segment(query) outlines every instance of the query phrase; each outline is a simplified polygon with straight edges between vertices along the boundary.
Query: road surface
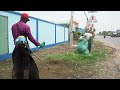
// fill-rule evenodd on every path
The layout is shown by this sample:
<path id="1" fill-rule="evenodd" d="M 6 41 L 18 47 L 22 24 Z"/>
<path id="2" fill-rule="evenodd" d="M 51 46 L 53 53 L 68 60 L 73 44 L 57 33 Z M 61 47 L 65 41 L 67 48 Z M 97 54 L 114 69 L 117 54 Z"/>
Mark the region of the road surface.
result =
<path id="1" fill-rule="evenodd" d="M 96 38 L 100 41 L 104 42 L 104 43 L 109 45 L 117 49 L 120 49 L 120 37 L 116 37 L 106 36 L 106 38 L 103 38 L 103 36 L 97 35 L 96 34 Z"/>

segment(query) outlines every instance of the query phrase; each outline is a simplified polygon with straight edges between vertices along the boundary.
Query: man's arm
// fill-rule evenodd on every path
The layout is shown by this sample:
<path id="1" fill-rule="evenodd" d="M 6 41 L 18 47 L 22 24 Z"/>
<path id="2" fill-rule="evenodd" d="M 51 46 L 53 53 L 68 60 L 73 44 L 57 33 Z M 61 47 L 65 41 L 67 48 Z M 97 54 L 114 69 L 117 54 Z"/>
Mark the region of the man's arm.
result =
<path id="1" fill-rule="evenodd" d="M 40 44 L 39 42 L 35 40 L 31 33 L 29 25 L 26 30 L 26 34 L 29 40 L 37 46 L 41 45 Z"/>

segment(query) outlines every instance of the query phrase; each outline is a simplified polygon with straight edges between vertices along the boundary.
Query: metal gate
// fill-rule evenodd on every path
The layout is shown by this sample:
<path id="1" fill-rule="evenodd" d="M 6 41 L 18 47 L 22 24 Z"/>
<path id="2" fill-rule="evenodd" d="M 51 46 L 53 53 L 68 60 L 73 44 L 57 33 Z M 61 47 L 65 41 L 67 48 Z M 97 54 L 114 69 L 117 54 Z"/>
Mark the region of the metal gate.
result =
<path id="1" fill-rule="evenodd" d="M 1 16 L 0 14 L 0 55 L 3 54 L 8 53 L 8 17 L 4 16 Z"/>

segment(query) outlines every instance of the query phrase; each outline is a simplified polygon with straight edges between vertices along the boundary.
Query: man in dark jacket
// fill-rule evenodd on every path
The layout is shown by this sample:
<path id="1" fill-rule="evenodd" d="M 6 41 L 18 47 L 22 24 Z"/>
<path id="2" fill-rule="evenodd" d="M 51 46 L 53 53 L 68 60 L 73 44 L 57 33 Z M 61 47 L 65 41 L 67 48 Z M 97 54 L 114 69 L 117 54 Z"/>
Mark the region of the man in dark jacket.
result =
<path id="1" fill-rule="evenodd" d="M 29 47 L 28 48 L 22 47 L 22 46 L 18 44 L 17 46 L 15 43 L 15 47 L 14 50 L 12 54 L 13 66 L 12 75 L 12 79 L 39 79 L 39 72 L 34 60 L 31 55 L 31 53 Z M 21 14 L 21 17 L 19 22 L 13 25 L 11 29 L 12 29 L 12 34 L 14 39 L 14 43 L 19 36 L 24 36 L 26 39 L 27 42 L 27 38 L 33 43 L 37 46 L 40 46 L 42 48 L 44 47 L 45 43 L 46 42 L 40 43 L 34 39 L 34 38 L 31 33 L 30 28 L 26 23 L 29 21 L 30 21 L 28 17 L 29 17 L 28 14 L 25 13 Z M 27 45 L 28 46 L 29 46 L 28 42 Z"/>
<path id="2" fill-rule="evenodd" d="M 91 52 L 92 44 L 92 33 L 91 35 L 90 31 L 86 31 L 84 35 L 88 41 L 88 48 L 89 52 Z"/>

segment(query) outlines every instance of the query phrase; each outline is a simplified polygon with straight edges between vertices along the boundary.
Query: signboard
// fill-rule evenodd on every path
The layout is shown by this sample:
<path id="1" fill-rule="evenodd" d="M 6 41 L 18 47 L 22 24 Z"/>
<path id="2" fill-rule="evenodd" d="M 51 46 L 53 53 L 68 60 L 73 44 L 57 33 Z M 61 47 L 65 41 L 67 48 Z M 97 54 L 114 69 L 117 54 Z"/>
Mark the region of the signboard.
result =
<path id="1" fill-rule="evenodd" d="M 96 23 L 97 21 L 97 20 L 95 16 L 93 14 L 90 19 L 89 18 L 88 23 L 93 23 L 91 22 Z"/>

